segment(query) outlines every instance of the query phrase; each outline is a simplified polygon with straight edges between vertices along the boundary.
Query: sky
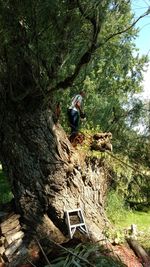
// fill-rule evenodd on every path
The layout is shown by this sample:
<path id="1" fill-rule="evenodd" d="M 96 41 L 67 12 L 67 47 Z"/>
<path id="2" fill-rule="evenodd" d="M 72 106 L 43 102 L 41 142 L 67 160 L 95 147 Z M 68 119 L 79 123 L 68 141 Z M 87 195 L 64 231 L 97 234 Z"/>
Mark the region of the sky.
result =
<path id="1" fill-rule="evenodd" d="M 137 37 L 135 41 L 137 48 L 139 48 L 139 53 L 142 55 L 146 55 L 148 54 L 150 59 L 150 15 L 148 15 L 140 20 L 136 25 L 140 30 L 139 32 L 139 36 Z M 150 5 L 150 0 L 132 0 L 132 7 L 133 11 L 135 14 L 135 18 L 137 18 L 144 13 L 145 13 Z M 144 83 L 143 81 L 144 92 L 142 93 L 142 97 L 145 99 L 150 99 L 150 62 L 149 60 L 149 65 L 147 70 L 144 74 Z"/>

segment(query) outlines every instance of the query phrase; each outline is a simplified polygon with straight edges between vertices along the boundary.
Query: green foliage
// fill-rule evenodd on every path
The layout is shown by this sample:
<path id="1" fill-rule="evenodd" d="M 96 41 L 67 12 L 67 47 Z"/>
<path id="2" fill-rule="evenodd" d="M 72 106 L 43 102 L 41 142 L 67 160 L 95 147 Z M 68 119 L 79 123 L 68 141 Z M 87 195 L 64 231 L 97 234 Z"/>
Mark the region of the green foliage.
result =
<path id="1" fill-rule="evenodd" d="M 149 209 L 150 199 L 150 186 L 149 175 L 143 174 L 135 174 L 137 175 L 133 175 L 132 179 L 128 187 L 129 195 L 128 193 L 128 198 L 127 198 L 130 203 L 135 206 L 133 207 L 139 210 L 145 209 Z"/>
<path id="2" fill-rule="evenodd" d="M 135 144 L 131 150 L 129 155 L 131 159 L 136 159 L 136 162 L 141 164 L 145 165 L 145 167 L 149 168 L 150 164 L 150 144 L 149 137 L 147 137 L 144 135 L 140 137 L 137 137 L 137 141 L 136 139 L 134 140 Z"/>
<path id="3" fill-rule="evenodd" d="M 108 235 L 108 238 L 115 240 L 116 237 L 119 241 L 124 239 L 127 234 L 127 230 L 130 229 L 131 225 L 131 224 L 135 224 L 137 227 L 138 236 L 137 234 L 137 241 L 147 250 L 145 251 L 150 251 L 150 212 L 142 212 L 136 211 L 126 210 L 126 216 L 115 222 L 113 222 L 114 226 L 114 229 L 111 231 L 107 231 Z"/>
<path id="4" fill-rule="evenodd" d="M 73 249 L 68 249 L 74 254 L 72 254 L 67 251 L 61 253 L 61 256 L 52 261 L 51 264 L 52 267 L 61 267 L 65 266 L 70 267 L 76 266 L 79 267 L 83 266 L 108 267 L 110 266 L 115 267 L 124 266 L 123 264 L 116 259 L 114 259 L 110 257 L 108 251 L 105 249 L 97 245 L 87 244 L 80 244 Z M 47 266 L 44 267 L 48 267 L 48 264 Z"/>
<path id="5" fill-rule="evenodd" d="M 105 19 L 105 16 L 109 1 L 96 4 L 95 1 L 82 1 L 80 8 L 77 2 L 56 0 L 58 1 L 35 1 L 35 0 L 30 3 L 29 1 L 24 2 L 16 1 L 12 4 L 11 1 L 1 1 L 1 11 L 0 22 L 1 28 L 0 45 L 2 53 L 3 67 L 5 66 L 6 70 L 2 69 L 2 73 L 13 83 L 13 88 L 20 80 L 20 86 L 27 87 L 31 86 L 31 83 L 25 84 L 25 78 L 23 72 L 27 67 L 31 69 L 26 75 L 34 80 L 34 86 L 39 90 L 47 91 L 47 87 L 53 87 L 60 81 L 72 74 L 82 55 L 86 52 L 91 40 L 93 33 L 93 28 L 91 20 L 98 21 L 102 24 Z M 97 13 L 100 16 L 97 18 Z M 82 10 L 84 11 L 82 15 Z"/>
<path id="6" fill-rule="evenodd" d="M 113 223 L 117 223 L 119 221 L 124 220 L 127 215 L 127 210 L 125 205 L 125 201 L 123 197 L 118 194 L 114 191 L 111 191 L 108 193 L 106 205 L 106 210 L 108 217 Z"/>
<path id="7" fill-rule="evenodd" d="M 10 187 L 7 181 L 7 179 L 4 174 L 1 168 L 0 171 L 0 204 L 3 204 L 9 202 L 12 198 L 13 197 L 11 192 Z"/>
<path id="8" fill-rule="evenodd" d="M 144 166 L 139 163 L 132 160 L 127 156 L 119 154 L 115 154 L 109 153 L 105 159 L 107 163 L 109 170 L 111 174 L 111 188 L 115 191 L 117 195 L 121 196 L 126 204 L 130 205 L 134 209 L 143 210 L 141 209 L 147 210 L 150 202 L 150 194 L 149 169 L 144 167 Z"/>
<path id="9" fill-rule="evenodd" d="M 147 55 L 141 57 L 136 54 L 137 50 L 135 46 L 134 41 L 138 31 L 135 27 L 120 35 L 116 35 L 107 42 L 106 41 L 109 36 L 117 32 L 122 30 L 131 24 L 133 20 L 130 3 L 125 1 L 118 1 L 114 3 L 110 1 L 104 22 L 102 26 L 102 31 L 99 42 L 103 44 L 98 51 L 97 49 L 96 55 L 88 66 L 80 72 L 78 79 L 74 83 L 71 94 L 66 97 L 66 93 L 62 97 L 62 105 L 64 106 L 68 105 L 68 101 L 75 92 L 79 92 L 83 88 L 86 92 L 86 97 L 84 103 L 84 108 L 87 115 L 87 121 L 82 126 L 83 129 L 94 129 L 98 131 L 111 131 L 113 135 L 113 152 L 122 153 L 128 156 L 130 160 L 139 160 L 141 163 L 141 153 L 143 159 L 141 164 L 148 165 L 149 163 L 149 158 L 148 147 L 146 144 L 146 139 L 141 145 L 141 135 L 138 134 L 136 128 L 145 117 L 144 110 L 144 103 L 136 97 L 136 94 L 142 91 L 142 87 L 141 83 L 143 78 L 143 74 L 145 66 L 148 61 Z M 65 118 L 63 111 L 63 124 L 67 130 Z"/>
<path id="10" fill-rule="evenodd" d="M 127 230 L 130 229 L 131 225 L 134 224 L 137 226 L 138 235 L 137 238 L 138 242 L 148 251 L 149 251 L 150 243 L 150 211 L 144 212 L 135 211 L 130 209 L 126 207 L 125 199 L 121 196 L 120 196 L 114 191 L 110 191 L 108 195 L 107 201 L 106 204 L 106 212 L 108 217 L 113 225 L 112 229 L 105 229 L 105 231 L 104 232 L 108 239 L 113 242 L 120 243 L 125 241 L 126 236 L 130 237 L 130 230 L 127 234 Z M 137 193 L 138 191 L 136 188 L 135 192 Z"/>

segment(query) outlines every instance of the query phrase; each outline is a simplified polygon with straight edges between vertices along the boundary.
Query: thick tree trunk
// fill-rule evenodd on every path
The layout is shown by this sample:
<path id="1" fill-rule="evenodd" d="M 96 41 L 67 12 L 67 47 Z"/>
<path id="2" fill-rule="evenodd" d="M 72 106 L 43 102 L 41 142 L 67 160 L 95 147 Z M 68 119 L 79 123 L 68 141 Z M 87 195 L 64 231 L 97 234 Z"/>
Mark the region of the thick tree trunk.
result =
<path id="1" fill-rule="evenodd" d="M 53 124 L 53 117 L 50 109 L 34 108 L 27 105 L 26 110 L 22 108 L 11 109 L 5 114 L 4 119 L 1 124 L 1 145 L 0 156 L 4 170 L 9 178 L 17 209 L 26 224 L 35 232 L 51 236 L 55 241 L 60 242 L 65 240 L 67 233 L 67 229 L 64 218 L 64 211 L 80 207 L 83 211 L 90 235 L 90 238 L 97 240 L 101 238 L 103 229 L 107 221 L 104 211 L 104 197 L 107 187 L 107 173 L 103 161 L 95 158 L 91 159 L 73 149 L 65 133 L 59 124 Z"/>

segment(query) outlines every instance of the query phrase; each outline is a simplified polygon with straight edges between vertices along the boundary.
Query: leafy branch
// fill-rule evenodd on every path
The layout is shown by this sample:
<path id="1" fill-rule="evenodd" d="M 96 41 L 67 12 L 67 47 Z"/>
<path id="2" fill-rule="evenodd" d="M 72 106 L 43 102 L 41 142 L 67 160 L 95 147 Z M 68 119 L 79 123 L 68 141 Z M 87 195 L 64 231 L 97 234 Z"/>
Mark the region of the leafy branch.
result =
<path id="1" fill-rule="evenodd" d="M 65 89 L 73 85 L 74 80 L 75 80 L 78 75 L 80 71 L 84 65 L 89 63 L 91 59 L 92 54 L 99 48 L 105 44 L 111 39 L 118 35 L 120 35 L 126 32 L 135 26 L 139 20 L 140 20 L 149 14 L 150 14 L 150 8 L 142 15 L 137 18 L 132 24 L 124 29 L 124 30 L 114 33 L 107 37 L 103 43 L 97 43 L 99 33 L 100 33 L 102 22 L 100 23 L 99 17 L 99 13 L 97 13 L 97 18 L 91 17 L 90 16 L 85 14 L 79 1 L 80 0 L 77 1 L 80 12 L 84 18 L 88 20 L 93 26 L 93 35 L 90 47 L 89 48 L 82 56 L 76 66 L 73 74 L 67 77 L 62 81 L 58 82 L 56 86 L 48 90 L 49 91 L 55 91 L 59 89 Z M 99 19 L 99 23 L 98 21 Z"/>
<path id="2" fill-rule="evenodd" d="M 96 50 L 97 49 L 96 45 L 99 33 L 101 28 L 98 8 L 97 10 L 97 14 L 96 18 L 92 17 L 92 19 L 90 16 L 86 15 L 85 14 L 79 1 L 79 0 L 77 2 L 79 10 L 82 16 L 92 24 L 93 28 L 93 34 L 90 47 L 87 50 L 81 57 L 79 61 L 76 66 L 73 74 L 67 77 L 62 81 L 61 81 L 54 87 L 50 89 L 51 92 L 60 89 L 64 89 L 71 86 L 78 75 L 81 69 L 84 65 L 89 63 L 92 55 Z"/>
<path id="3" fill-rule="evenodd" d="M 104 42 L 99 44 L 97 47 L 97 48 L 103 45 L 111 39 L 118 35 L 120 35 L 126 32 L 135 26 L 139 20 L 146 16 L 150 14 L 150 7 L 144 14 L 140 16 L 128 27 L 121 31 L 119 31 L 110 35 L 110 36 L 106 38 Z"/>

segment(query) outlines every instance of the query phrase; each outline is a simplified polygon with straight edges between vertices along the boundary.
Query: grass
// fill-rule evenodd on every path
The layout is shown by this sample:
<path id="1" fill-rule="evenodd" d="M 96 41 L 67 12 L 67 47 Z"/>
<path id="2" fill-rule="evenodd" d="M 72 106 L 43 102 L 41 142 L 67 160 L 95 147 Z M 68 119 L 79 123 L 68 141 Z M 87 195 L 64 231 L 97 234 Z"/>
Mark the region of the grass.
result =
<path id="1" fill-rule="evenodd" d="M 139 244 L 143 246 L 150 255 L 150 210 L 149 212 L 145 212 L 133 211 L 131 212 L 127 212 L 126 216 L 120 220 L 116 223 L 116 228 L 120 230 L 122 229 L 126 229 L 132 225 L 130 224 L 134 224 L 137 226 L 138 236 L 137 235 L 137 240 L 139 243 Z"/>
<path id="2" fill-rule="evenodd" d="M 150 211 L 148 212 L 134 211 L 130 212 L 132 211 L 126 211 L 126 216 L 118 221 L 116 224 L 116 226 L 123 228 L 125 228 L 131 225 L 132 224 L 136 224 L 138 229 L 140 230 L 138 231 L 145 231 L 149 232 L 150 235 Z"/>
<path id="3" fill-rule="evenodd" d="M 150 254 L 150 210 L 146 212 L 129 210 L 125 206 L 123 199 L 114 192 L 110 192 L 108 196 L 108 200 L 106 209 L 107 215 L 111 222 L 114 224 L 115 228 L 115 232 L 110 233 L 110 237 L 118 237 L 124 238 L 124 235 L 125 229 L 129 229 L 131 226 L 131 224 L 135 224 L 137 227 L 138 235 L 137 239 L 140 245 L 142 245 Z"/>
<path id="4" fill-rule="evenodd" d="M 0 166 L 0 204 L 3 204 L 9 202 L 12 198 L 12 193 L 8 182 L 6 176 L 5 177 L 3 170 L 2 172 L 1 164 Z"/>

